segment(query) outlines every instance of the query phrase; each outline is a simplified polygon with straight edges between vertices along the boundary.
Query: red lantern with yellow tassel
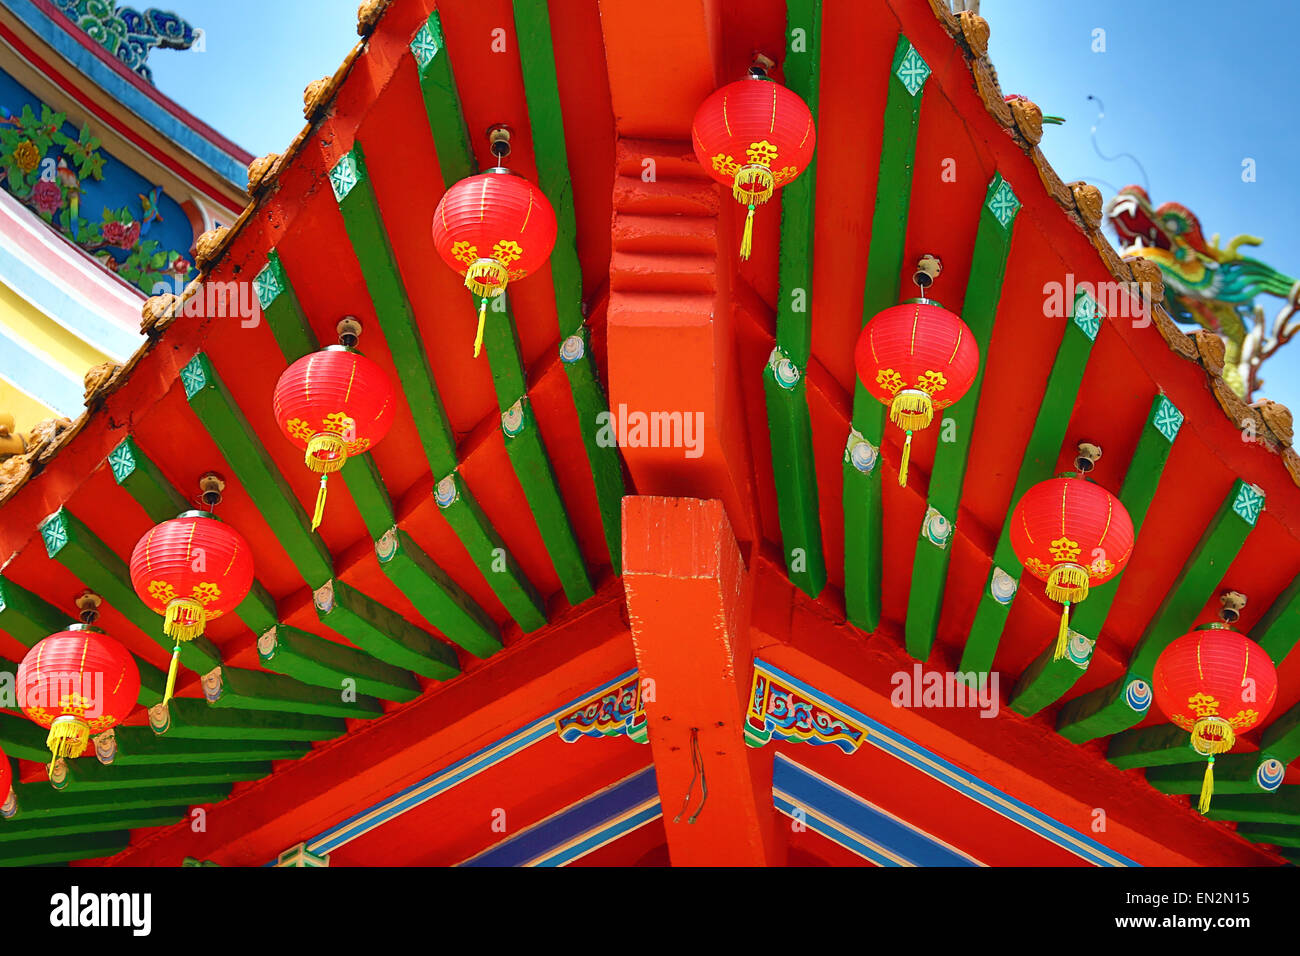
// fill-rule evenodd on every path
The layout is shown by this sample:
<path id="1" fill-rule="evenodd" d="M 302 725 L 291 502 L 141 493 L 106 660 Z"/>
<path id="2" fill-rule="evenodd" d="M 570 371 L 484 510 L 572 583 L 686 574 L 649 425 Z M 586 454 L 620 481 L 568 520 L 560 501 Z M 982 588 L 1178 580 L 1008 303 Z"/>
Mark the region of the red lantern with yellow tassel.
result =
<path id="1" fill-rule="evenodd" d="M 1121 502 L 1106 489 L 1086 479 L 1069 474 L 1033 485 L 1015 506 L 1010 519 L 1010 540 L 1016 555 L 1027 571 L 1046 583 L 1047 597 L 1063 605 L 1054 659 L 1064 658 L 1068 645 L 1069 607 L 1085 599 L 1091 587 L 1106 582 L 1121 572 L 1128 560 L 1134 544 L 1134 531 L 1129 514 Z"/>
<path id="2" fill-rule="evenodd" d="M 207 511 L 187 511 L 152 528 L 136 543 L 129 566 L 133 588 L 147 607 L 164 617 L 164 633 L 175 642 L 167 681 L 164 703 L 173 696 L 181 645 L 203 634 L 207 623 L 234 610 L 247 595 L 253 582 L 254 568 L 250 547 L 238 532 Z"/>
<path id="3" fill-rule="evenodd" d="M 889 408 L 890 420 L 906 432 L 898 479 L 900 486 L 906 485 L 913 431 L 930 426 L 935 410 L 942 410 L 962 398 L 973 383 L 979 367 L 979 351 L 972 332 L 958 316 L 923 297 L 885 309 L 870 320 L 861 332 L 855 351 L 855 366 L 860 380 L 870 394 Z"/>
<path id="4" fill-rule="evenodd" d="M 715 90 L 699 107 L 692 125 L 693 146 L 698 162 L 713 179 L 731 188 L 734 199 L 748 207 L 739 256 L 748 260 L 751 251 L 754 208 L 764 203 L 780 188 L 795 180 L 811 163 L 815 147 L 816 133 L 812 114 L 806 103 L 794 92 L 770 79 L 761 66 L 754 66 L 748 77 Z"/>
<path id="5" fill-rule="evenodd" d="M 304 461 L 308 469 L 321 475 L 311 526 L 314 532 L 323 518 L 329 475 L 341 470 L 350 457 L 369 451 L 385 437 L 395 417 L 394 391 L 386 373 L 378 364 L 347 346 L 337 344 L 299 358 L 283 372 L 273 392 L 273 416 L 288 439 L 305 452 Z"/>
<path id="6" fill-rule="evenodd" d="M 1152 681 L 1154 701 L 1170 722 L 1190 732 L 1192 748 L 1208 760 L 1198 807 L 1203 814 L 1209 810 L 1212 793 L 1215 756 L 1232 750 L 1238 735 L 1258 725 L 1268 716 L 1277 696 L 1277 673 L 1269 656 L 1258 644 L 1222 623 L 1213 622 L 1178 638 L 1167 646 L 1156 661 Z"/>
<path id="7" fill-rule="evenodd" d="M 92 736 L 114 727 L 134 710 L 140 690 L 140 676 L 134 658 L 120 643 L 91 624 L 75 624 L 38 642 L 27 652 L 19 666 L 16 681 L 17 702 L 28 718 L 48 730 L 47 745 L 52 754 L 51 767 L 57 759 L 81 756 Z"/>
<path id="8" fill-rule="evenodd" d="M 445 192 L 435 212 L 432 232 L 434 245 L 443 260 L 464 278 L 464 285 L 481 299 L 473 355 L 478 358 L 482 345 L 488 300 L 502 294 L 510 281 L 519 281 L 542 266 L 549 257 L 556 238 L 557 225 L 554 212 L 544 193 L 536 185 L 500 164 L 483 173 L 458 181 Z M 509 154 L 509 132 L 502 126 L 491 131 L 492 151 L 499 161 Z"/>

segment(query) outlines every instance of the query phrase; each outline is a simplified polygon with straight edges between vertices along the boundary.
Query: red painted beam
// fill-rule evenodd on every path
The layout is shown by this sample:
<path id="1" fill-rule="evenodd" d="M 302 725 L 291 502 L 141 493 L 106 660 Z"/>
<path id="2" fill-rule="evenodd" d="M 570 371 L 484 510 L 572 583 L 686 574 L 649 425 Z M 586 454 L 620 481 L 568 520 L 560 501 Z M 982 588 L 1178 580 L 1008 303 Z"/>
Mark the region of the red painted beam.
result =
<path id="1" fill-rule="evenodd" d="M 673 865 L 780 865 L 784 860 L 784 845 L 775 823 L 771 793 L 771 750 L 752 750 L 744 742 L 743 716 L 752 674 L 749 628 L 751 580 L 720 501 L 631 495 L 623 500 L 623 551 L 624 585 L 639 671 L 647 689 L 645 707 L 671 858 Z M 701 809 L 702 784 L 695 780 L 692 739 L 696 739 L 709 794 Z"/>
<path id="2" fill-rule="evenodd" d="M 695 111 L 716 85 L 716 62 L 720 36 L 719 4 L 714 0 L 656 0 L 652 11 L 643 5 L 622 0 L 600 0 L 600 16 L 615 122 L 620 135 L 687 140 Z"/>
<path id="3" fill-rule="evenodd" d="M 297 843 L 308 840 L 380 800 L 473 753 L 510 732 L 563 705 L 633 665 L 620 588 L 613 581 L 577 611 L 492 657 L 482 668 L 340 738 L 208 809 L 205 832 L 192 833 L 188 822 L 158 831 L 102 864 L 113 866 L 176 866 L 188 855 L 227 865 L 261 865 Z M 574 792 L 571 803 L 587 794 Z"/>

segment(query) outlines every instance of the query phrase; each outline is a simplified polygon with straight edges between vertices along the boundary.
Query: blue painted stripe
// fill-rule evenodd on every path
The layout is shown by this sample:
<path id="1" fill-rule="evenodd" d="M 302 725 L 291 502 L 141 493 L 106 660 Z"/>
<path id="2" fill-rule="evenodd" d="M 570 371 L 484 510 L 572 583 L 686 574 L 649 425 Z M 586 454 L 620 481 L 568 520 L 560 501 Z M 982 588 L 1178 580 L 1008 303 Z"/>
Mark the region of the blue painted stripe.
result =
<path id="1" fill-rule="evenodd" d="M 774 792 L 774 806 L 781 812 L 839 845 L 881 867 L 899 867 L 900 863 L 883 853 L 880 848 L 836 826 L 831 822 L 821 818 L 815 813 L 809 813 L 786 796 Z"/>
<path id="2" fill-rule="evenodd" d="M 884 848 L 910 865 L 923 866 L 969 867 L 977 865 L 971 858 L 954 850 L 921 830 L 815 774 L 782 754 L 774 755 L 773 790 L 804 811 L 814 811 L 834 822 L 860 841 Z"/>
<path id="3" fill-rule="evenodd" d="M 108 320 L 77 297 L 61 288 L 48 277 L 35 269 L 0 244 L 0 280 L 42 312 L 98 350 L 119 361 L 131 356 L 145 341 L 143 337 Z"/>
<path id="4" fill-rule="evenodd" d="M 142 119 L 222 177 L 240 194 L 247 176 L 247 166 L 199 133 L 154 101 L 106 64 L 28 0 L 5 0 L 5 6 L 17 16 L 45 42 L 71 63 L 82 73 Z"/>
<path id="5" fill-rule="evenodd" d="M 888 727 L 851 707 L 824 694 L 767 662 L 755 659 L 755 667 L 827 706 L 862 724 L 868 731 L 868 742 L 1005 817 L 1025 827 L 1043 838 L 1097 865 L 1108 866 L 1137 866 L 1141 865 L 985 782 Z"/>
<path id="6" fill-rule="evenodd" d="M 0 325 L 0 377 L 63 416 L 75 419 L 84 409 L 84 382 L 71 377 L 49 358 L 39 354 L 10 334 L 8 330 Z"/>
<path id="7" fill-rule="evenodd" d="M 585 855 L 653 821 L 662 817 L 662 809 L 657 796 L 643 807 L 632 814 L 611 824 L 601 827 L 579 842 L 543 860 L 534 860 L 532 866 L 564 866 Z"/>
<path id="8" fill-rule="evenodd" d="M 528 828 L 464 862 L 461 866 L 480 867 L 520 866 L 546 859 L 542 865 L 560 865 L 580 856 L 579 847 L 584 844 L 593 848 L 600 843 L 599 832 L 605 829 L 604 825 L 651 801 L 656 805 L 642 808 L 636 815 L 646 822 L 659 814 L 657 786 L 654 768 L 650 766 Z M 551 856 L 558 847 L 565 847 L 567 852 L 558 856 Z M 579 846 L 567 846 L 580 837 L 584 838 Z"/>
<path id="9" fill-rule="evenodd" d="M 591 697 L 612 690 L 636 674 L 636 669 L 632 669 L 571 701 L 513 733 L 366 809 L 306 842 L 308 851 L 317 854 L 328 853 L 460 784 L 464 781 L 555 733 L 555 719 Z M 271 861 L 264 866 L 273 866 L 276 861 Z"/>

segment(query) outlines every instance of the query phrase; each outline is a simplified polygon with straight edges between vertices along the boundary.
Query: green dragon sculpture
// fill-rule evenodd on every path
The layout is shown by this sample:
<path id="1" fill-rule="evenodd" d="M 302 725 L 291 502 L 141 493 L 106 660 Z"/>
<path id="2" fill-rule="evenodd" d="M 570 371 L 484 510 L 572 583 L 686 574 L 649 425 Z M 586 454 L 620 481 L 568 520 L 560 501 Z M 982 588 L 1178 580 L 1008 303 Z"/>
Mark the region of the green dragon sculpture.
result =
<path id="1" fill-rule="evenodd" d="M 1259 246 L 1262 240 L 1248 235 L 1239 235 L 1220 248 L 1217 233 L 1206 243 L 1197 217 L 1185 206 L 1169 201 L 1154 209 L 1146 191 L 1137 185 L 1125 186 L 1107 205 L 1105 212 L 1125 247 L 1124 254 L 1148 259 L 1160 268 L 1165 287 L 1165 306 L 1176 322 L 1197 325 L 1221 335 L 1225 344 L 1224 381 L 1248 403 L 1263 383 L 1259 373 L 1261 364 L 1300 330 L 1300 318 L 1293 322 L 1300 305 L 1300 282 L 1260 261 L 1240 254 L 1240 246 Z M 1262 293 L 1283 299 L 1285 305 L 1270 324 L 1255 299 Z"/>

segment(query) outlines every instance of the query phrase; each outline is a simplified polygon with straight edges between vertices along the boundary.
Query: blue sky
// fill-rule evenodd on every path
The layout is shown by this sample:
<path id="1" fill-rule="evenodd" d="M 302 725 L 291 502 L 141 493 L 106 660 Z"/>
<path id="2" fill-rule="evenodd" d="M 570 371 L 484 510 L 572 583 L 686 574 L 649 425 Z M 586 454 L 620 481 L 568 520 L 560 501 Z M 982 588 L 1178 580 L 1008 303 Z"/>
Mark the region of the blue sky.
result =
<path id="1" fill-rule="evenodd" d="M 1129 159 L 1107 162 L 1095 153 L 1089 135 L 1098 111 L 1088 94 L 1101 98 L 1106 114 L 1098 129 L 1098 145 L 1107 156 L 1130 152 L 1141 162 L 1152 202 L 1178 201 L 1197 214 L 1207 237 L 1219 232 L 1222 242 L 1241 232 L 1259 236 L 1265 244 L 1246 253 L 1300 278 L 1300 187 L 1295 174 L 1300 154 L 1300 95 L 1294 95 L 1295 37 L 1300 34 L 1300 5 L 1290 0 L 1251 0 L 1246 4 L 1224 4 L 1215 0 L 1149 2 L 1106 0 L 1072 3 L 1061 0 L 983 0 L 981 12 L 991 26 L 990 54 L 1005 92 L 1026 94 L 1047 113 L 1066 117 L 1066 125 L 1048 127 L 1041 147 L 1064 180 L 1084 179 L 1098 185 L 1106 196 L 1128 183 L 1144 184 L 1143 172 Z M 302 128 L 301 97 L 306 83 L 332 73 L 357 40 L 354 28 L 358 0 L 167 0 L 162 4 L 205 30 L 204 53 L 156 51 L 150 59 L 158 88 L 256 155 L 284 149 Z M 1264 394 L 1300 411 L 1300 337 L 1266 365 Z M 1242 161 L 1255 160 L 1255 182 L 1242 182 Z M 1105 52 L 1093 52 L 1095 30 L 1104 30 Z M 1270 318 L 1281 303 L 1266 298 Z"/>
<path id="2" fill-rule="evenodd" d="M 1130 159 L 1106 162 L 1095 152 L 1089 135 L 1098 111 L 1088 94 L 1101 98 L 1106 114 L 1098 127 L 1097 143 L 1107 156 L 1129 152 L 1141 163 L 1152 202 L 1178 201 L 1197 214 L 1207 239 L 1218 232 L 1221 244 L 1241 232 L 1264 239 L 1261 246 L 1243 252 L 1300 279 L 1300 181 L 1300 97 L 1295 90 L 1295 37 L 1300 30 L 1300 6 L 1289 0 L 1151 2 L 1096 0 L 1085 3 L 983 0 L 980 12 L 990 24 L 990 54 L 1004 92 L 1025 94 L 1047 113 L 1066 117 L 1065 126 L 1047 126 L 1041 148 L 1064 181 L 1083 179 L 1098 185 L 1106 199 L 1128 183 L 1144 184 L 1143 172 Z M 1260 394 L 1281 401 L 1300 414 L 1300 335 L 1264 365 L 1265 384 Z M 1242 182 L 1242 162 L 1255 159 L 1256 181 Z M 1105 52 L 1092 52 L 1095 29 L 1105 30 Z M 1270 320 L 1281 300 L 1260 297 Z"/>

